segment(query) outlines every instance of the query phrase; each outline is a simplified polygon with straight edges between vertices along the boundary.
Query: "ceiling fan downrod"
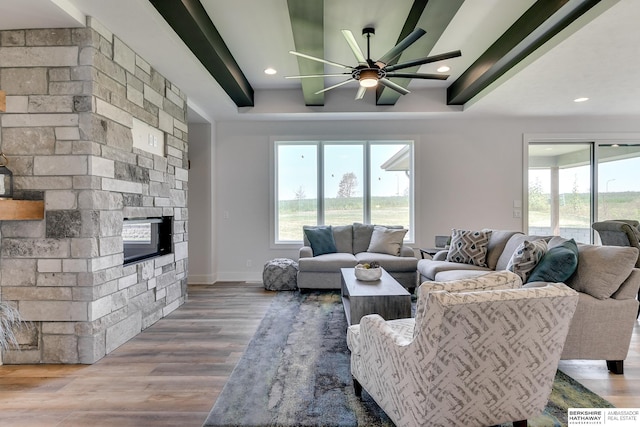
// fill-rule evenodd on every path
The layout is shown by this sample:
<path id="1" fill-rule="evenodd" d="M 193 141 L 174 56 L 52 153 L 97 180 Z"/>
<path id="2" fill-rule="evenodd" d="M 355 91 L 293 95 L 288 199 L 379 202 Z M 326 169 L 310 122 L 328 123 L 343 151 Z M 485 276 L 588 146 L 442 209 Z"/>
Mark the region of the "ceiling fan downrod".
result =
<path id="1" fill-rule="evenodd" d="M 367 38 L 367 57 L 366 59 L 369 66 L 371 67 L 372 63 L 370 51 L 370 40 L 371 36 L 375 35 L 375 29 L 371 27 L 367 27 L 362 29 L 362 35 Z"/>

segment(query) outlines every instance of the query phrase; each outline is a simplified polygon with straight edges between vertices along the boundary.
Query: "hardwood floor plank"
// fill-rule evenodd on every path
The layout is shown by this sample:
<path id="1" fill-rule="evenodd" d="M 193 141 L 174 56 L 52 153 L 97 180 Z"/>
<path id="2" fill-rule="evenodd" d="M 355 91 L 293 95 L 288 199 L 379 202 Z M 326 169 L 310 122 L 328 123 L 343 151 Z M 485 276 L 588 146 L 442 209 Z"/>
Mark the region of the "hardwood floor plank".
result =
<path id="1" fill-rule="evenodd" d="M 189 286 L 189 298 L 187 303 L 93 365 L 0 365 L 0 425 L 16 427 L 86 427 L 201 426 L 269 306 L 275 293 L 265 291 L 260 283 L 224 283 Z M 625 376 L 609 374 L 604 361 L 561 361 L 560 369 L 619 407 L 640 407 L 640 326 L 636 324 L 629 355 L 625 362 Z"/>
<path id="2" fill-rule="evenodd" d="M 201 426 L 229 376 L 254 333 L 275 294 L 264 290 L 260 283 L 221 283 L 208 286 L 190 286 L 188 302 L 98 362 L 92 365 L 0 365 L 0 425 L 21 427 L 42 426 L 71 427 L 76 426 L 108 427 L 113 426 Z"/>

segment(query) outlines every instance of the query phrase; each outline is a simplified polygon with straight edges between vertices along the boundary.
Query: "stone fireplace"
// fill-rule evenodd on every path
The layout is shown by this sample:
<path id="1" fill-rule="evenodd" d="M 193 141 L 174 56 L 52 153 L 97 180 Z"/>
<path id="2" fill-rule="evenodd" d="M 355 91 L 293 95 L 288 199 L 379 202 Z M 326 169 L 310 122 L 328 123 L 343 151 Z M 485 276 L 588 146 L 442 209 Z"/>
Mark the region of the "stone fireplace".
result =
<path id="1" fill-rule="evenodd" d="M 188 187 L 187 154 L 186 95 L 100 23 L 89 17 L 87 28 L 0 31 L 0 89 L 6 92 L 7 112 L 0 114 L 0 149 L 9 159 L 14 178 L 16 199 L 45 200 L 45 214 L 42 220 L 0 221 L 0 299 L 17 307 L 31 327 L 20 332 L 20 350 L 5 351 L 1 356 L 4 364 L 61 363 L 93 363 L 184 303 L 187 296 L 187 193 Z M 123 226 L 125 218 L 169 218 L 171 250 L 125 264 Z M 154 146 L 163 145 L 163 156 L 134 144 L 132 133 L 135 122 L 140 122 L 161 135 L 161 141 L 153 137 Z"/>

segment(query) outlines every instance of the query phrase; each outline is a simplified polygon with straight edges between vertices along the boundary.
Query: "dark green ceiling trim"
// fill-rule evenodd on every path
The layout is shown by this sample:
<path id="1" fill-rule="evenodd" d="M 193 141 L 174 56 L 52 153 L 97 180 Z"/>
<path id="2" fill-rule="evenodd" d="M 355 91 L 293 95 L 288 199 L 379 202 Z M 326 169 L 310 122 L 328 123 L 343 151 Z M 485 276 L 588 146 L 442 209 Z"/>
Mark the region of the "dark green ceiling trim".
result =
<path id="1" fill-rule="evenodd" d="M 294 41 L 295 51 L 319 58 L 324 58 L 324 2 L 320 0 L 289 0 L 287 1 Z M 324 89 L 324 78 L 307 78 L 300 80 L 302 87 L 304 99 L 307 106 L 324 106 L 324 93 L 316 94 L 314 93 Z M 324 74 L 324 64 L 297 56 L 299 75 Z"/>
<path id="2" fill-rule="evenodd" d="M 398 43 L 417 27 L 423 28 L 427 33 L 414 44 L 404 51 L 393 63 L 403 62 L 428 56 L 438 40 L 465 0 L 415 0 L 396 43 Z M 376 92 L 376 105 L 395 105 L 401 94 L 385 86 L 379 85 Z M 411 79 L 405 78 L 392 78 L 393 82 L 405 88 L 409 86 Z M 413 73 L 418 72 L 420 65 L 403 70 L 403 72 Z"/>
<path id="3" fill-rule="evenodd" d="M 601 1 L 599 0 L 538 0 L 491 46 L 447 89 L 447 104 L 452 105 L 463 105 L 469 101 L 525 58 Z"/>
<path id="4" fill-rule="evenodd" d="M 254 106 L 254 91 L 230 52 L 199 0 L 149 0 L 158 11 L 210 73 L 238 107 Z"/>

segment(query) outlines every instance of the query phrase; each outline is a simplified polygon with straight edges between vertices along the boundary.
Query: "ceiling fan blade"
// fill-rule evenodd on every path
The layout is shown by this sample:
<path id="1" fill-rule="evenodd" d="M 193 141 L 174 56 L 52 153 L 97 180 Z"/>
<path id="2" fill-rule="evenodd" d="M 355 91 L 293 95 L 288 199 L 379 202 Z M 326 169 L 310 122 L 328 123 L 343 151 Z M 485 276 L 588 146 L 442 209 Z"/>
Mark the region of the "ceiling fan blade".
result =
<path id="1" fill-rule="evenodd" d="M 378 66 L 382 67 L 389 63 L 403 52 L 407 48 L 425 34 L 426 34 L 426 31 L 419 27 L 409 34 L 409 35 L 381 57 L 376 63 Z"/>
<path id="2" fill-rule="evenodd" d="M 410 91 L 409 91 L 403 87 L 385 78 L 382 78 L 377 81 L 385 86 L 398 92 L 403 95 L 410 93 Z"/>
<path id="3" fill-rule="evenodd" d="M 340 73 L 338 74 L 325 74 L 305 75 L 285 76 L 286 79 L 309 78 L 326 77 L 341 77 L 346 75 L 350 75 L 352 73 Z"/>
<path id="4" fill-rule="evenodd" d="M 355 38 L 350 30 L 342 30 L 342 33 L 345 38 L 355 57 L 358 62 L 366 65 L 367 61 Z"/>
<path id="5" fill-rule="evenodd" d="M 389 77 L 420 79 L 444 80 L 446 80 L 450 75 L 440 74 L 434 74 L 412 73 L 387 73 L 386 76 Z"/>
<path id="6" fill-rule="evenodd" d="M 362 86 L 359 86 L 358 89 L 355 99 L 356 100 L 358 100 L 363 99 L 367 88 Z"/>
<path id="7" fill-rule="evenodd" d="M 315 92 L 315 94 L 319 94 L 325 92 L 343 85 L 355 80 L 352 78 L 351 78 L 347 80 L 337 84 L 331 86 L 317 92 Z"/>
<path id="8" fill-rule="evenodd" d="M 289 53 L 297 56 L 316 61 L 321 62 L 326 64 L 351 70 L 354 67 L 346 66 L 346 65 L 326 60 L 312 56 L 298 52 L 294 51 L 289 51 Z"/>
<path id="9" fill-rule="evenodd" d="M 461 56 L 461 50 L 456 50 L 458 51 L 454 51 L 432 56 L 427 57 L 393 65 L 386 67 L 386 71 L 392 71 L 425 64 L 453 58 Z"/>

